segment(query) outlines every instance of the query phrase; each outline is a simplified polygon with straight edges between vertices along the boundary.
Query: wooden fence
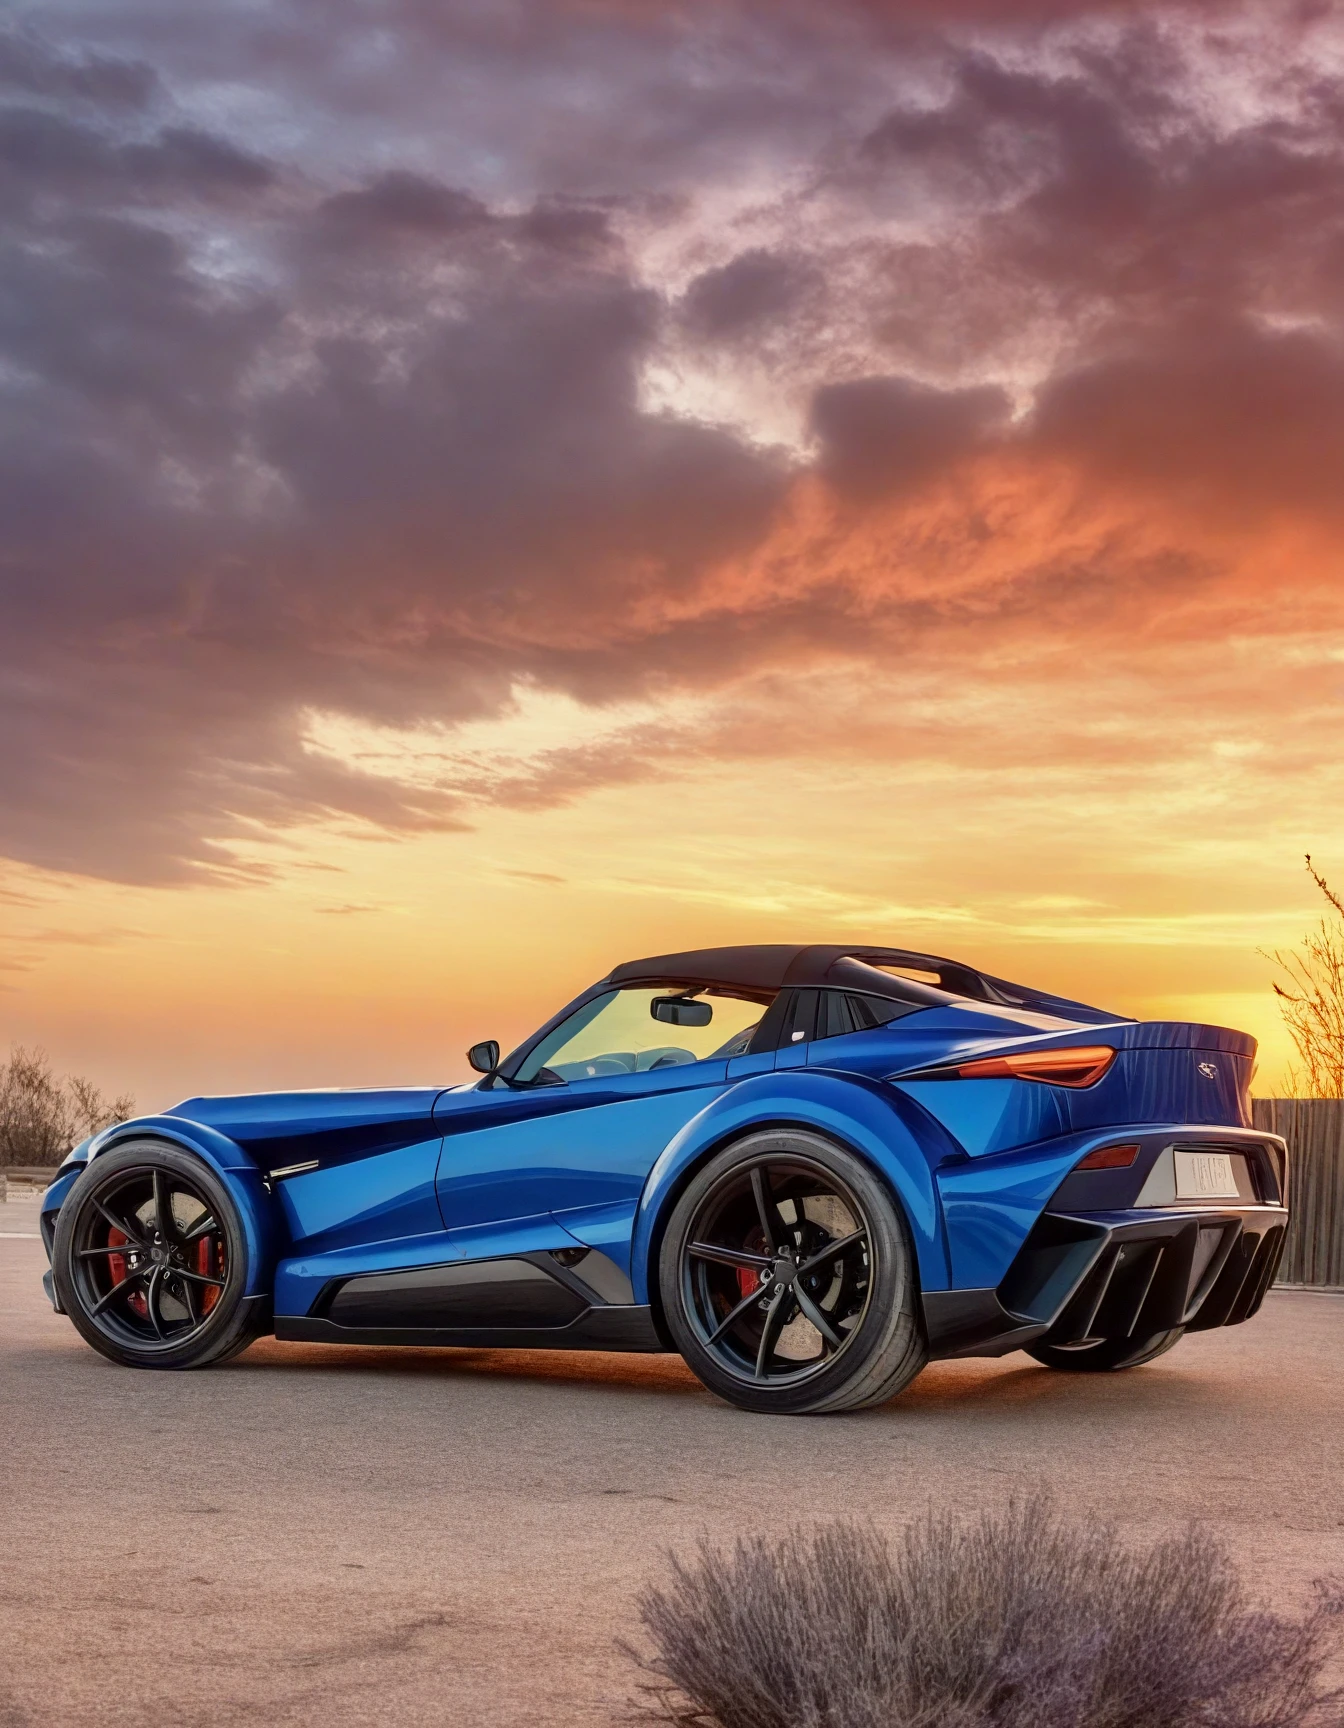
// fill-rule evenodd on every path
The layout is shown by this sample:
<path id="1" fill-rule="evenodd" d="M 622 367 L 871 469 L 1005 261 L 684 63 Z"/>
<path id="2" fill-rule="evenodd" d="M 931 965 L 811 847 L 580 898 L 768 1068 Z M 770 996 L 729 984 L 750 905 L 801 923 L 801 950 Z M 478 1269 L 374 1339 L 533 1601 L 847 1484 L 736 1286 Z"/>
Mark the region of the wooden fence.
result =
<path id="1" fill-rule="evenodd" d="M 1277 1277 L 1277 1283 L 1344 1289 L 1344 1100 L 1254 1099 L 1253 1107 L 1254 1127 L 1283 1136 L 1289 1148 L 1289 1194 L 1290 1221 L 1286 1246 Z"/>

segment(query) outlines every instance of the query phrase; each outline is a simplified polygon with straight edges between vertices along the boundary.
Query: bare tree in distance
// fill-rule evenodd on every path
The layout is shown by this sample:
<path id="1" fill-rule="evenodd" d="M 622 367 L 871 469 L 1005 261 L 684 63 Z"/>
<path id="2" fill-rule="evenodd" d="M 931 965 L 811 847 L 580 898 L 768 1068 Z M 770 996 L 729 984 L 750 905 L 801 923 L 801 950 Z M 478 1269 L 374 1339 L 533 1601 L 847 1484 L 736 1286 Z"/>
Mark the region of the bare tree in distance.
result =
<path id="1" fill-rule="evenodd" d="M 29 1050 L 19 1046 L 12 1049 L 8 1063 L 0 1065 L 0 1167 L 49 1167 L 58 1164 L 69 1149 L 87 1136 L 134 1114 L 134 1098 L 125 1095 L 109 1099 L 89 1080 L 79 1075 L 56 1077 L 47 1053 L 41 1047 Z"/>
<path id="2" fill-rule="evenodd" d="M 1315 867 L 1309 853 L 1305 860 L 1307 870 L 1326 901 L 1328 909 L 1296 950 L 1260 951 L 1283 971 L 1286 982 L 1273 984 L 1290 1035 L 1302 1065 L 1290 1071 L 1289 1080 L 1293 1095 L 1320 1098 L 1344 1098 L 1344 903 Z"/>

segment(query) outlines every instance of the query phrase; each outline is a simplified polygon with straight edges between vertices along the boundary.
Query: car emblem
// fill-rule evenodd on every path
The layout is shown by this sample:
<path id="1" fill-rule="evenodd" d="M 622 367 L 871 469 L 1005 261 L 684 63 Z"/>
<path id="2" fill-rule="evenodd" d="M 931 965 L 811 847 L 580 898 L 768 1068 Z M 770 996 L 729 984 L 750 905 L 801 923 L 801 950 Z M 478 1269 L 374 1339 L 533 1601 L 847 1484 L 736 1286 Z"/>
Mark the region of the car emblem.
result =
<path id="1" fill-rule="evenodd" d="M 1216 1064 L 1210 1061 L 1202 1061 L 1198 1063 L 1198 1071 L 1203 1077 L 1212 1079 L 1217 1077 L 1218 1071 Z"/>

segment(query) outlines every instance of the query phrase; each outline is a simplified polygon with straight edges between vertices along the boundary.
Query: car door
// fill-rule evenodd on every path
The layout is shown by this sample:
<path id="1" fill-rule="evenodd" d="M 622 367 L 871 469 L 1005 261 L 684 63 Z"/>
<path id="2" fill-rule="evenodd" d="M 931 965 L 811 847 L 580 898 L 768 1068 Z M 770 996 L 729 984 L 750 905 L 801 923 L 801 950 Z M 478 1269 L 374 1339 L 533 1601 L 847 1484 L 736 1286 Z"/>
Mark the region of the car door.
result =
<path id="1" fill-rule="evenodd" d="M 500 1085 L 441 1098 L 434 1118 L 444 1134 L 435 1187 L 448 1232 L 490 1254 L 505 1227 L 546 1216 L 625 1263 L 636 1204 L 652 1165 L 667 1143 L 728 1084 L 729 1049 L 746 1042 L 765 1005 L 726 994 L 700 997 L 711 1005 L 711 1019 L 702 1026 L 660 1023 L 650 1016 L 654 1000 L 668 1000 L 667 987 L 642 985 L 603 993 L 558 1026 L 523 1060 L 512 1088 Z"/>

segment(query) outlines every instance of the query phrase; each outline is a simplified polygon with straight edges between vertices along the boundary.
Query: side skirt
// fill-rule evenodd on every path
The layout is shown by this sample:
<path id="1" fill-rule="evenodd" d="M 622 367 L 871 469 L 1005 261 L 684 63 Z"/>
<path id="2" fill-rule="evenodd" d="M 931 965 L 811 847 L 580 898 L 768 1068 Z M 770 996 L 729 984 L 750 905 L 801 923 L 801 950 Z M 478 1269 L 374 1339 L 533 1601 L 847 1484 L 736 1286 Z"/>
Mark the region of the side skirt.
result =
<path id="1" fill-rule="evenodd" d="M 521 1328 L 495 1327 L 450 1328 L 434 1327 L 345 1326 L 327 1318 L 276 1315 L 274 1328 L 276 1338 L 287 1341 L 388 1346 L 587 1350 L 648 1353 L 664 1353 L 667 1349 L 659 1337 L 647 1304 L 591 1307 L 564 1326 Z"/>

